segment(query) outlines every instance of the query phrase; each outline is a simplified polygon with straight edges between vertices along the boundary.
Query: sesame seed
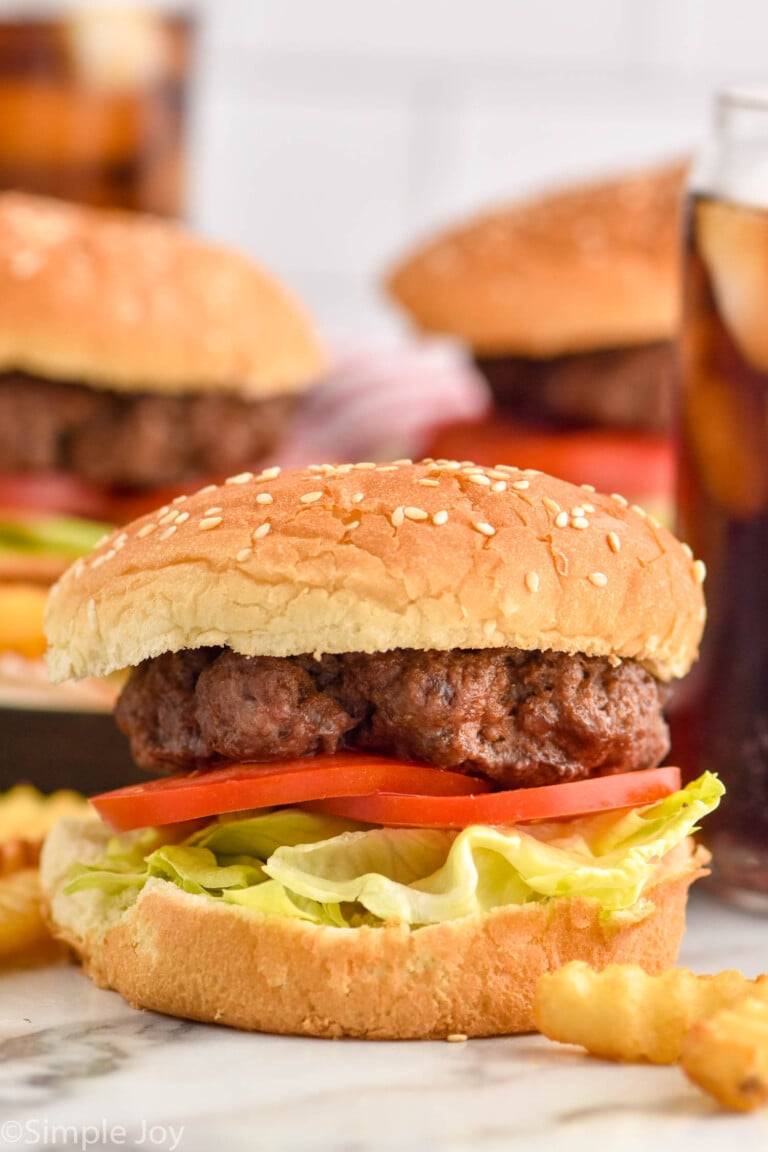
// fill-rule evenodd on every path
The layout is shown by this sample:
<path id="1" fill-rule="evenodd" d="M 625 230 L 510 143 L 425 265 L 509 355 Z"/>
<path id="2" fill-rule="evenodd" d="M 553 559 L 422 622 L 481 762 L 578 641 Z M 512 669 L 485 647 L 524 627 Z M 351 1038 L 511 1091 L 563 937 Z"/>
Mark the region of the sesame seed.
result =
<path id="1" fill-rule="evenodd" d="M 273 466 L 262 471 L 258 479 L 263 480 L 268 480 L 273 479 L 280 475 L 281 469 L 279 466 Z"/>
<path id="2" fill-rule="evenodd" d="M 377 466 L 376 471 L 380 473 L 387 473 L 399 471 L 396 465 L 386 465 L 384 466 Z"/>
<path id="3" fill-rule="evenodd" d="M 350 464 L 340 464 L 333 470 L 336 474 L 341 475 L 345 475 L 353 470 L 354 465 Z"/>
<path id="4" fill-rule="evenodd" d="M 582 516 L 575 516 L 571 521 L 572 527 L 578 529 L 585 529 L 589 527 L 589 520 Z"/>
<path id="5" fill-rule="evenodd" d="M 571 509 L 571 517 L 583 517 L 585 513 L 585 509 L 581 506 L 576 506 Z"/>
<path id="6" fill-rule="evenodd" d="M 468 482 L 482 486 L 490 487 L 491 482 L 487 476 L 481 473 L 471 473 L 467 475 Z"/>
<path id="7" fill-rule="evenodd" d="M 94 558 L 91 565 L 92 569 L 96 570 L 104 563 L 112 559 L 116 554 L 113 548 L 110 550 Z"/>
<path id="8" fill-rule="evenodd" d="M 706 577 L 706 567 L 703 561 L 698 559 L 693 562 L 693 574 L 695 581 L 699 584 L 703 584 Z"/>
<path id="9" fill-rule="evenodd" d="M 174 505 L 178 505 L 183 503 L 187 501 L 188 497 L 186 494 L 181 494 L 173 499 L 171 503 Z"/>
<path id="10" fill-rule="evenodd" d="M 682 543 L 681 546 L 684 553 L 689 560 L 693 561 L 694 555 L 691 547 L 686 543 Z"/>
<path id="11" fill-rule="evenodd" d="M 375 470 L 377 466 L 374 462 L 361 462 L 354 464 L 354 468 L 358 470 Z"/>
<path id="12" fill-rule="evenodd" d="M 302 495 L 300 498 L 301 503 L 306 504 L 311 504 L 316 502 L 322 498 L 324 494 L 323 491 L 312 491 Z"/>
<path id="13" fill-rule="evenodd" d="M 485 473 L 485 469 L 480 465 L 465 461 L 466 462 L 462 462 L 460 470 L 461 470 L 462 474 L 469 475 L 481 473 Z"/>
<path id="14" fill-rule="evenodd" d="M 209 493 L 215 491 L 217 486 L 214 484 L 210 484 L 200 489 L 197 493 L 198 496 Z"/>
<path id="15" fill-rule="evenodd" d="M 231 485 L 244 484 L 254 479 L 254 475 L 251 471 L 246 471 L 230 477 L 225 480 L 226 484 Z"/>
<path id="16" fill-rule="evenodd" d="M 472 527 L 482 534 L 489 537 L 494 535 L 496 531 L 494 527 L 486 522 L 473 522 Z"/>
<path id="17" fill-rule="evenodd" d="M 614 553 L 619 553 L 621 548 L 621 540 L 615 532 L 612 531 L 607 534 L 607 541 L 610 548 Z"/>
<path id="18" fill-rule="evenodd" d="M 411 458 L 401 458 L 395 460 L 392 462 L 394 465 L 405 466 L 411 465 L 413 462 Z"/>
<path id="19" fill-rule="evenodd" d="M 611 499 L 615 502 L 621 506 L 626 508 L 628 506 L 628 502 L 626 498 L 621 495 L 617 493 L 611 493 Z"/>
<path id="20" fill-rule="evenodd" d="M 273 503 L 273 497 L 271 493 L 267 492 L 262 492 L 256 495 L 255 502 L 261 505 L 269 504 Z"/>
<path id="21" fill-rule="evenodd" d="M 162 529 L 159 534 L 158 539 L 165 540 L 171 537 L 176 531 L 176 524 L 170 524 Z"/>
<path id="22" fill-rule="evenodd" d="M 491 485 L 491 489 L 493 492 L 498 493 L 506 491 L 507 485 L 506 481 L 501 480 L 497 480 Z"/>
<path id="23" fill-rule="evenodd" d="M 179 514 L 178 514 L 176 510 L 172 510 L 158 520 L 158 524 L 161 525 L 172 524 L 176 519 Z"/>
<path id="24" fill-rule="evenodd" d="M 567 526 L 569 522 L 569 515 L 566 511 L 562 511 L 557 514 L 554 522 L 557 527 L 563 528 Z"/>
<path id="25" fill-rule="evenodd" d="M 251 556 L 253 551 L 251 547 L 247 547 L 240 550 L 236 555 L 236 560 L 240 563 L 244 562 Z"/>
<path id="26" fill-rule="evenodd" d="M 530 486 L 530 482 L 527 480 L 518 480 L 512 482 L 511 487 L 517 490 L 527 490 Z"/>
<path id="27" fill-rule="evenodd" d="M 495 468 L 493 469 L 489 469 L 486 474 L 492 479 L 497 480 L 506 480 L 508 474 L 499 469 Z"/>
<path id="28" fill-rule="evenodd" d="M 467 1034 L 463 1033 L 451 1033 L 446 1036 L 446 1041 L 450 1043 L 459 1043 L 466 1042 L 468 1038 Z"/>
<path id="29" fill-rule="evenodd" d="M 222 516 L 206 516 L 198 522 L 198 529 L 204 531 L 211 530 L 219 526 L 222 522 Z"/>
<path id="30" fill-rule="evenodd" d="M 190 518 L 190 514 L 187 510 L 178 514 L 175 522 L 177 526 L 178 526 L 184 523 Z"/>
<path id="31" fill-rule="evenodd" d="M 361 522 L 359 519 L 348 522 L 344 527 L 344 531 L 348 532 L 353 530 L 360 526 Z"/>
<path id="32" fill-rule="evenodd" d="M 169 505 L 165 505 L 157 510 L 155 514 L 158 518 L 166 514 L 169 510 Z"/>
<path id="33" fill-rule="evenodd" d="M 440 482 L 432 478 L 424 477 L 419 478 L 416 482 L 424 486 L 438 487 Z"/>
<path id="34" fill-rule="evenodd" d="M 221 506 L 213 506 L 213 507 L 206 509 L 203 516 L 216 516 L 220 514 L 223 510 Z"/>
<path id="35" fill-rule="evenodd" d="M 144 525 L 137 533 L 137 538 L 145 538 L 155 531 L 157 527 L 156 523 L 152 522 Z"/>
<path id="36" fill-rule="evenodd" d="M 549 497 L 546 496 L 542 498 L 542 502 L 548 510 L 554 514 L 558 513 L 560 510 L 560 506 L 558 502 Z"/>
<path id="37" fill-rule="evenodd" d="M 537 592 L 539 588 L 540 580 L 538 573 L 534 571 L 530 571 L 526 573 L 525 580 L 525 584 L 529 591 L 533 593 Z"/>
<path id="38" fill-rule="evenodd" d="M 590 513 L 590 514 L 595 512 L 595 506 L 590 503 L 584 503 L 583 506 L 585 513 Z"/>
<path id="39" fill-rule="evenodd" d="M 357 492 L 351 497 L 352 503 L 360 503 L 364 498 L 364 492 Z"/>
<path id="40" fill-rule="evenodd" d="M 604 573 L 600 572 L 593 572 L 587 577 L 593 585 L 597 587 L 604 587 L 607 585 L 608 579 Z"/>
<path id="41" fill-rule="evenodd" d="M 415 521 L 422 521 L 429 518 L 428 513 L 422 509 L 416 507 L 408 506 L 403 509 L 404 516 L 410 520 Z"/>
<path id="42" fill-rule="evenodd" d="M 271 526 L 270 521 L 265 521 L 252 532 L 252 539 L 255 541 L 264 538 L 270 531 Z"/>
<path id="43" fill-rule="evenodd" d="M 586 483 L 581 485 L 581 488 L 585 491 L 592 493 L 596 492 L 595 485 L 587 484 Z"/>
<path id="44" fill-rule="evenodd" d="M 644 508 L 636 504 L 632 504 L 631 508 L 637 515 L 644 519 L 646 518 L 648 514 Z"/>
<path id="45" fill-rule="evenodd" d="M 393 526 L 398 527 L 402 525 L 405 518 L 403 506 L 398 506 L 392 513 L 390 519 Z"/>
<path id="46" fill-rule="evenodd" d="M 439 526 L 445 524 L 449 518 L 449 513 L 445 510 L 439 510 L 434 513 L 432 517 L 432 521 L 434 524 Z"/>
<path id="47" fill-rule="evenodd" d="M 117 536 L 113 542 L 113 547 L 115 551 L 121 550 L 127 542 L 128 538 L 127 533 L 123 532 Z"/>

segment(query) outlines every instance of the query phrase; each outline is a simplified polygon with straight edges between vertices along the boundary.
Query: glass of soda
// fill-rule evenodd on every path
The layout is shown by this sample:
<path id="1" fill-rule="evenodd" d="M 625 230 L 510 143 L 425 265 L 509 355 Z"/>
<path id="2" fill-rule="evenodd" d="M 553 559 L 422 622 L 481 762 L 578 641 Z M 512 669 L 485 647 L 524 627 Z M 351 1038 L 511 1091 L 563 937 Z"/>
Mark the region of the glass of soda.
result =
<path id="1" fill-rule="evenodd" d="M 194 28 L 193 13 L 185 6 L 150 4 L 47 4 L 0 2 L 0 189 L 15 189 L 105 206 L 147 211 L 166 216 L 183 215 L 185 187 L 185 140 Z"/>
<path id="2" fill-rule="evenodd" d="M 687 204 L 680 398 L 677 496 L 679 533 L 706 563 L 708 617 L 701 657 L 685 684 L 672 719 L 674 752 L 691 776 L 707 769 L 718 772 L 727 789 L 718 811 L 708 820 L 704 836 L 713 856 L 710 888 L 725 900 L 768 913 L 768 89 L 728 89 L 717 97 L 713 139 L 693 171 Z"/>

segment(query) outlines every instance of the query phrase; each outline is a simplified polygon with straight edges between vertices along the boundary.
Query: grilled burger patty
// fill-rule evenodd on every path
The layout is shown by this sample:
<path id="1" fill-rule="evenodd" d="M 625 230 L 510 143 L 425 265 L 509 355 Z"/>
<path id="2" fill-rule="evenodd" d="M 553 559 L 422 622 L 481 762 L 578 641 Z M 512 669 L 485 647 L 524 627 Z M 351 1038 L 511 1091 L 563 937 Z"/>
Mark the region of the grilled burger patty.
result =
<path id="1" fill-rule="evenodd" d="M 140 487 L 171 484 L 201 476 L 233 473 L 266 457 L 277 443 L 294 408 L 295 398 L 283 396 L 251 402 L 234 393 L 189 393 L 175 396 L 148 392 L 124 394 L 75 383 L 53 381 L 21 373 L 0 373 L 0 472 L 63 471 L 97 483 Z"/>
<path id="2" fill-rule="evenodd" d="M 384 653 L 287 657 L 246 657 L 225 649 L 207 648 L 165 654 L 135 667 L 119 699 L 115 715 L 120 728 L 129 737 L 134 758 L 142 766 L 162 773 L 207 766 L 230 760 L 268 761 L 336 751 L 340 748 L 364 749 L 489 778 L 500 787 L 536 786 L 655 766 L 669 750 L 668 729 L 662 713 L 668 689 L 631 659 L 614 665 L 607 658 L 515 649 L 430 651 L 400 649 Z"/>
<path id="3" fill-rule="evenodd" d="M 578 353 L 539 359 L 510 356 L 478 357 L 477 364 L 489 383 L 497 405 L 516 418 L 547 422 L 568 427 L 613 427 L 665 432 L 669 428 L 676 367 L 676 349 L 673 341 L 662 341 L 657 343 Z"/>

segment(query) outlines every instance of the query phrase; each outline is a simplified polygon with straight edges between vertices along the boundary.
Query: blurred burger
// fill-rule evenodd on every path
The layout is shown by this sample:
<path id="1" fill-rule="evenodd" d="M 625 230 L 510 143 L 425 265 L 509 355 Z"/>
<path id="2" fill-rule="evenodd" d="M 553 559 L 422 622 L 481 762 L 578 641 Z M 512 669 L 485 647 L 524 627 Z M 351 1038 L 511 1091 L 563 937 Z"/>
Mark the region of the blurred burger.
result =
<path id="1" fill-rule="evenodd" d="M 42 616 L 47 586 L 79 555 L 89 551 L 110 527 L 205 482 L 263 462 L 273 453 L 301 395 L 323 370 L 323 354 L 307 316 L 281 286 L 245 256 L 207 243 L 168 222 L 145 216 L 79 206 L 16 193 L 0 194 L 0 548 L 0 698 L 64 708 L 77 703 L 77 694 L 52 697 L 35 668 L 21 669 L 20 660 L 32 660 L 43 651 Z M 30 717 L 3 713 L 0 719 L 13 752 L 10 782 L 39 776 L 38 748 L 28 758 L 23 742 L 34 735 Z M 100 699 L 98 692 L 82 701 L 86 708 Z"/>
<path id="2" fill-rule="evenodd" d="M 421 331 L 453 334 L 467 343 L 491 388 L 497 409 L 490 421 L 446 430 L 433 447 L 435 453 L 479 454 L 486 461 L 509 459 L 539 467 L 552 467 L 573 480 L 626 491 L 656 503 L 670 494 L 671 466 L 668 438 L 676 363 L 675 341 L 680 307 L 679 260 L 680 208 L 687 166 L 678 163 L 649 171 L 570 188 L 488 213 L 431 240 L 393 269 L 388 280 L 388 291 Z"/>
<path id="3" fill-rule="evenodd" d="M 116 713 L 138 763 L 167 777 L 93 798 L 103 823 L 61 822 L 45 844 L 42 877 L 53 931 L 75 949 L 97 984 L 118 989 L 133 1005 L 249 1029 L 302 1034 L 405 1038 L 506 1033 L 531 1029 L 533 991 L 539 974 L 575 957 L 597 965 L 633 959 L 654 972 L 674 962 L 684 925 L 685 894 L 706 860 L 688 835 L 715 804 L 722 788 L 711 775 L 681 789 L 678 769 L 658 767 L 669 745 L 663 710 L 670 682 L 685 674 L 696 655 L 704 618 L 701 565 L 665 529 L 625 502 L 530 471 L 438 462 L 314 466 L 301 471 L 242 474 L 131 523 L 70 569 L 52 591 L 47 617 L 51 674 L 60 679 L 132 669 Z"/>

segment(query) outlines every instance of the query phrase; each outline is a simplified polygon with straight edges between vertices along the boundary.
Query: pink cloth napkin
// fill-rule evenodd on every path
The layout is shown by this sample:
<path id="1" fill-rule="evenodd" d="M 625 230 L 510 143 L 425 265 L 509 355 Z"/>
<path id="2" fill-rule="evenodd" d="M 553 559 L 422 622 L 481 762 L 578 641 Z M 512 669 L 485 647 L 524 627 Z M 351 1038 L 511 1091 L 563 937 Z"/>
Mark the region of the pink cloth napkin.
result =
<path id="1" fill-rule="evenodd" d="M 438 428 L 457 421 L 479 419 L 490 407 L 490 396 L 486 384 L 469 359 L 468 354 L 455 344 L 432 338 L 395 347 L 333 347 L 330 376 L 307 397 L 275 459 L 283 467 L 300 467 L 312 463 L 423 457 Z"/>

